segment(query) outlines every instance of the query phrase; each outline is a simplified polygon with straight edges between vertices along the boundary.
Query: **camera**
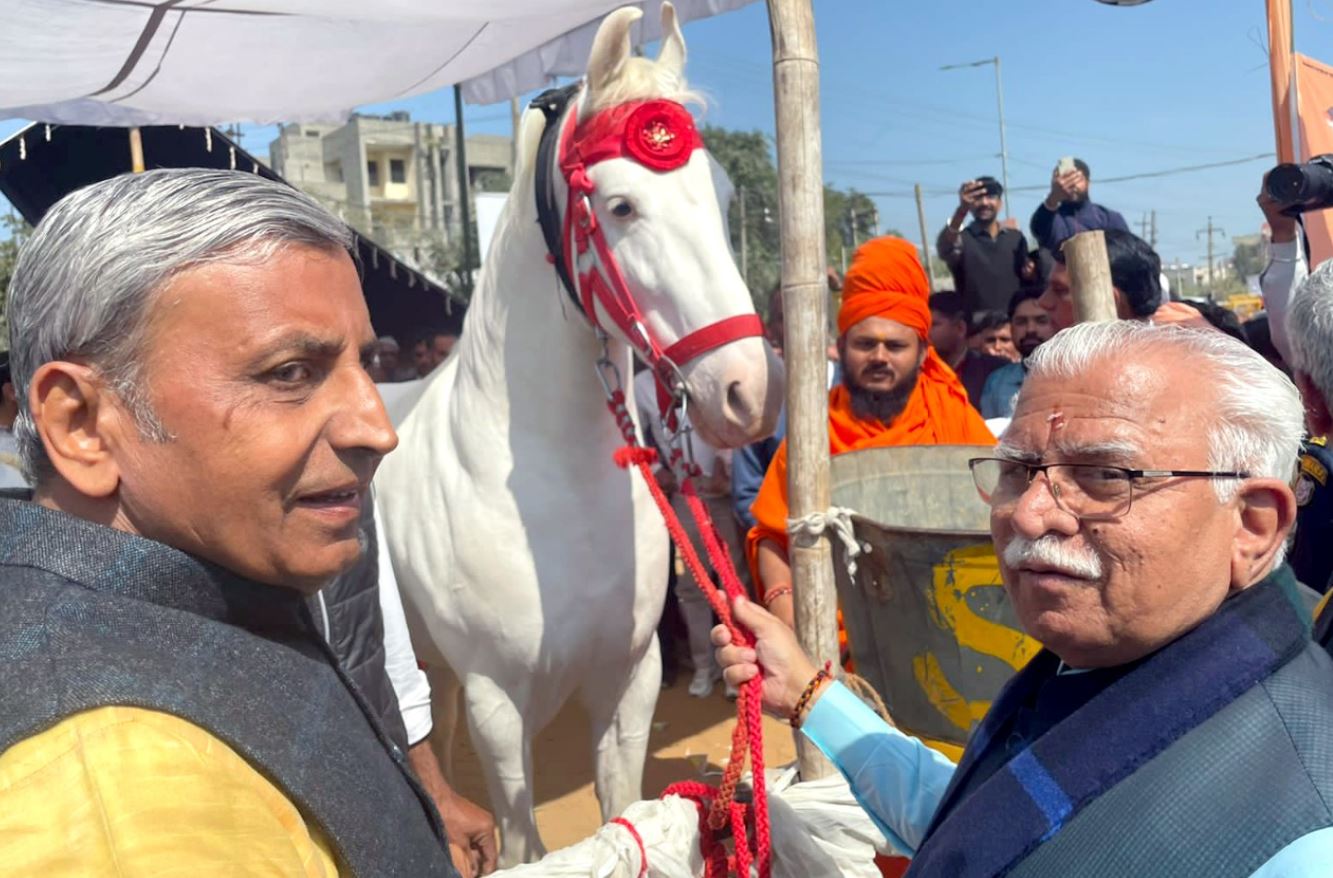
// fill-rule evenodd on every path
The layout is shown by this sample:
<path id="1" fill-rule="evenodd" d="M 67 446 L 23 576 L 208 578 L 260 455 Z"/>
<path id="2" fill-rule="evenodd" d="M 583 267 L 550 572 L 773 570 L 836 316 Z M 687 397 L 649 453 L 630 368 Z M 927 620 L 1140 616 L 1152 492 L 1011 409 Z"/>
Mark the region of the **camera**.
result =
<path id="1" fill-rule="evenodd" d="M 1308 211 L 1333 207 L 1333 154 L 1325 154 L 1314 157 L 1306 164 L 1284 163 L 1278 165 L 1268 173 L 1266 186 L 1269 196 L 1284 206 L 1282 213 L 1294 217 Z"/>

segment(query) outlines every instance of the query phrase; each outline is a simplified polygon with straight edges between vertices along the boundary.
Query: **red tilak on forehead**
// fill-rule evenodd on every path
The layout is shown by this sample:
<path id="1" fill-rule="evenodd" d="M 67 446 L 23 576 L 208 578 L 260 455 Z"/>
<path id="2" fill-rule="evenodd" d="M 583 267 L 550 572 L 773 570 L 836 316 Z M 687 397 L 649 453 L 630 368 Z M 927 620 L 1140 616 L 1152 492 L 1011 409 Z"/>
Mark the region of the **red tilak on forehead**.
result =
<path id="1" fill-rule="evenodd" d="M 601 111 L 574 127 L 567 127 L 562 151 L 561 166 L 567 178 L 576 168 L 587 168 L 599 162 L 613 158 L 629 158 L 655 171 L 673 170 L 685 164 L 695 149 L 703 145 L 690 113 L 679 103 L 660 99 L 624 104 Z"/>

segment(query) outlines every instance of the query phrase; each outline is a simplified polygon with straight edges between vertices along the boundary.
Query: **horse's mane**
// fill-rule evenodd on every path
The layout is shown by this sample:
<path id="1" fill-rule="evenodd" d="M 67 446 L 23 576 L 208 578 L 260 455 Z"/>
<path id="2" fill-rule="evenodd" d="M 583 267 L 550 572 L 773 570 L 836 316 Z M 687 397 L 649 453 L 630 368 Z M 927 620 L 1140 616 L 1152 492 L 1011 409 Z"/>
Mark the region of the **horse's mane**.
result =
<path id="1" fill-rule="evenodd" d="M 585 118 L 596 111 L 628 102 L 655 99 L 665 99 L 701 107 L 706 103 L 702 94 L 690 89 L 682 75 L 648 58 L 632 57 L 626 59 L 623 66 L 610 84 L 594 92 L 586 105 L 580 107 L 580 115 Z"/>
<path id="2" fill-rule="evenodd" d="M 593 112 L 627 102 L 659 98 L 697 107 L 705 107 L 707 102 L 703 94 L 690 88 L 682 75 L 675 73 L 650 59 L 632 56 L 627 60 L 613 83 L 593 95 L 590 102 L 580 105 L 579 114 L 585 118 Z M 530 201 L 531 172 L 543 126 L 540 111 L 529 110 L 522 121 L 514 188 L 525 201 Z M 587 101 L 586 86 L 582 100 Z"/>

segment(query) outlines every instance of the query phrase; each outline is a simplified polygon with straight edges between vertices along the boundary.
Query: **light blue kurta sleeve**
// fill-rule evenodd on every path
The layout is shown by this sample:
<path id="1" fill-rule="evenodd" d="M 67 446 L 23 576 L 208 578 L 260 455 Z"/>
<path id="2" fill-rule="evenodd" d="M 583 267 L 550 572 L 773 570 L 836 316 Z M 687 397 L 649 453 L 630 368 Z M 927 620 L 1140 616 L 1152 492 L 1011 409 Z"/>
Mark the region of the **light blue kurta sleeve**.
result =
<path id="1" fill-rule="evenodd" d="M 1327 878 L 1333 869 L 1333 826 L 1309 833 L 1295 840 L 1279 851 L 1252 874 L 1251 878 Z"/>
<path id="2" fill-rule="evenodd" d="M 955 765 L 939 753 L 888 725 L 841 683 L 834 683 L 820 696 L 802 725 L 802 732 L 831 760 L 848 781 L 854 796 L 889 841 L 907 855 L 916 852 L 954 772 Z"/>

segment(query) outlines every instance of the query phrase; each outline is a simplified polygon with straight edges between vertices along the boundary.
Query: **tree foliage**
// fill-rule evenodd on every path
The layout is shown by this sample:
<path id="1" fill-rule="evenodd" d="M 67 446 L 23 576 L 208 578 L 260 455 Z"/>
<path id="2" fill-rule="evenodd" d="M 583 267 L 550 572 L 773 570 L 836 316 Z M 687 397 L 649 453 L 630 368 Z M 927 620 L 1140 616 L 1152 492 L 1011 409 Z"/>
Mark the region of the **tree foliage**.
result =
<path id="1" fill-rule="evenodd" d="M 1237 276 L 1242 280 L 1259 275 L 1265 266 L 1266 262 L 1265 249 L 1262 238 L 1256 235 L 1234 239 L 1235 247 L 1232 260 Z"/>
<path id="2" fill-rule="evenodd" d="M 8 333 L 6 317 L 7 293 L 17 260 L 19 249 L 30 235 L 33 229 L 23 219 L 11 213 L 0 215 L 0 350 L 8 350 Z"/>
<path id="3" fill-rule="evenodd" d="M 772 143 L 761 131 L 733 131 L 708 125 L 701 132 L 706 147 L 727 173 L 736 191 L 728 215 L 731 243 L 739 259 L 742 249 L 742 201 L 744 210 L 746 264 L 743 271 L 757 308 L 764 313 L 770 293 L 779 285 L 781 242 L 778 215 L 778 178 Z M 876 206 L 869 197 L 854 190 L 844 191 L 826 185 L 824 194 L 826 255 L 829 266 L 840 267 L 844 247 L 849 258 L 856 246 L 875 234 L 878 221 Z"/>
<path id="4" fill-rule="evenodd" d="M 778 182 L 776 168 L 768 138 L 760 131 L 732 131 L 708 125 L 701 133 L 708 150 L 725 170 L 735 189 L 735 195 L 729 209 L 728 224 L 733 249 L 739 258 L 742 251 L 742 212 L 744 217 L 746 265 L 741 269 L 756 305 L 763 314 L 770 294 L 780 281 L 780 233 L 778 221 Z"/>

